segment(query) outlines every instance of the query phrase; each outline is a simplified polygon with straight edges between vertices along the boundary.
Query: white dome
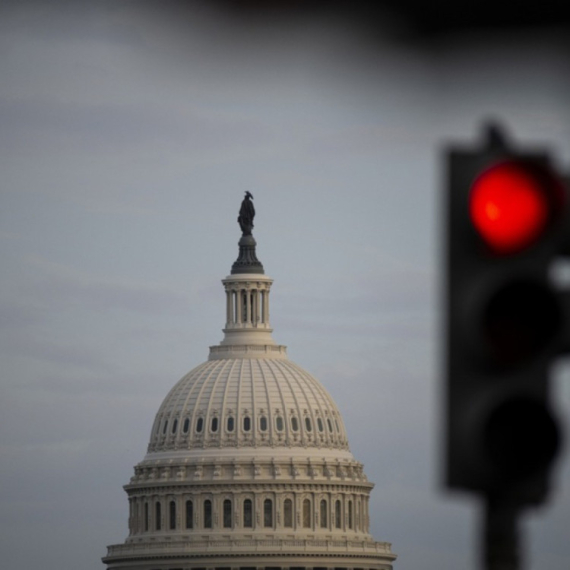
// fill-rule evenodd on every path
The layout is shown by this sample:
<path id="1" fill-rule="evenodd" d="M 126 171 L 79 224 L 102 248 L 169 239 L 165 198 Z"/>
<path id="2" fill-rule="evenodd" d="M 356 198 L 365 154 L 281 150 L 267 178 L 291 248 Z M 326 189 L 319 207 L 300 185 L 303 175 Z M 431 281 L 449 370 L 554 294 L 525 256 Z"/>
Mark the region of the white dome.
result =
<path id="1" fill-rule="evenodd" d="M 321 448 L 341 450 L 348 450 L 347 438 L 340 414 L 332 398 L 316 378 L 286 358 L 283 347 L 274 347 L 277 351 L 276 358 L 263 352 L 266 357 L 238 357 L 231 353 L 225 358 L 210 360 L 193 369 L 174 386 L 161 405 L 154 422 L 148 451 L 152 454 L 163 451 L 199 449 L 201 454 L 205 448 L 229 449 L 232 454 L 236 448 L 283 447 Z M 219 358 L 214 349 L 213 356 Z"/>
<path id="2" fill-rule="evenodd" d="M 255 256 L 255 239 L 244 235 L 240 241 L 240 256 L 223 282 L 226 295 L 226 321 L 222 343 L 211 347 L 209 359 L 189 372 L 172 388 L 160 406 L 153 425 L 148 450 L 125 489 L 129 497 L 129 535 L 123 544 L 110 545 L 104 561 L 110 570 L 227 570 L 259 568 L 301 568 L 391 570 L 395 557 L 388 543 L 375 541 L 369 532 L 369 497 L 373 484 L 367 479 L 362 466 L 350 453 L 345 429 L 337 406 L 318 380 L 288 359 L 285 347 L 275 344 L 269 320 L 269 295 L 272 282 Z"/>

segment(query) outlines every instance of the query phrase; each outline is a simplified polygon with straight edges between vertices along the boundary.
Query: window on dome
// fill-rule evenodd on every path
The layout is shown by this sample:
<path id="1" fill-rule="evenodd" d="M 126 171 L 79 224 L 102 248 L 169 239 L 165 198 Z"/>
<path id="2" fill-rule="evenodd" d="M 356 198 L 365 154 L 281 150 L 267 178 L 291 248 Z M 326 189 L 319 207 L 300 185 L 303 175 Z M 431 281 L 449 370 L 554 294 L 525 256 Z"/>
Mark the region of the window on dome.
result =
<path id="1" fill-rule="evenodd" d="M 201 417 L 199 417 L 197 421 L 196 427 L 196 431 L 197 433 L 201 433 L 203 430 L 203 418 Z"/>
<path id="2" fill-rule="evenodd" d="M 276 428 L 279 432 L 283 431 L 284 427 L 283 419 L 281 416 L 277 416 L 276 419 Z"/>
<path id="3" fill-rule="evenodd" d="M 267 429 L 268 425 L 266 416 L 261 416 L 260 419 L 260 430 L 263 432 L 267 431 Z"/>
<path id="4" fill-rule="evenodd" d="M 311 526 L 311 504 L 309 499 L 305 499 L 303 502 L 303 527 L 306 528 L 310 528 Z"/>
<path id="5" fill-rule="evenodd" d="M 190 422 L 189 418 L 187 418 L 184 420 L 183 429 L 183 433 L 188 433 L 189 429 Z"/>
<path id="6" fill-rule="evenodd" d="M 335 503 L 335 526 L 337 529 L 341 529 L 342 525 L 341 518 L 341 502 L 342 501 L 338 500 Z"/>
<path id="7" fill-rule="evenodd" d="M 216 433 L 218 430 L 218 417 L 213 417 L 211 421 L 211 432 Z"/>
<path id="8" fill-rule="evenodd" d="M 332 422 L 331 422 L 330 418 L 327 418 L 327 423 L 329 431 L 329 432 L 333 432 Z"/>
<path id="9" fill-rule="evenodd" d="M 233 416 L 229 416 L 227 419 L 227 431 L 229 432 L 233 432 L 234 430 L 234 420 Z"/>
<path id="10" fill-rule="evenodd" d="M 249 432 L 251 429 L 251 418 L 248 416 L 244 416 L 243 421 L 243 429 L 245 432 Z"/>
<path id="11" fill-rule="evenodd" d="M 292 430 L 296 432 L 299 429 L 298 422 L 297 418 L 293 416 L 292 418 L 291 416 L 291 424 Z"/>
<path id="12" fill-rule="evenodd" d="M 246 528 L 253 528 L 253 518 L 252 501 L 249 499 L 245 499 L 243 505 L 243 526 Z"/>
<path id="13" fill-rule="evenodd" d="M 158 500 L 155 504 L 155 526 L 156 530 L 161 530 L 161 504 Z"/>
<path id="14" fill-rule="evenodd" d="M 322 499 L 320 503 L 320 524 L 321 528 L 326 528 L 328 527 L 327 512 L 327 504 L 326 500 Z"/>
<path id="15" fill-rule="evenodd" d="M 223 528 L 232 528 L 232 504 L 231 500 L 227 499 L 223 501 Z"/>
<path id="16" fill-rule="evenodd" d="M 172 530 L 176 529 L 176 503 L 172 500 L 169 504 L 169 518 L 170 530 Z"/>
<path id="17" fill-rule="evenodd" d="M 163 426 L 163 432 L 162 430 L 163 435 L 166 433 L 168 424 L 168 420 L 165 420 Z"/>
<path id="18" fill-rule="evenodd" d="M 206 499 L 204 502 L 204 528 L 208 528 L 211 529 L 212 527 L 212 504 L 211 500 Z"/>
<path id="19" fill-rule="evenodd" d="M 340 432 L 339 424 L 337 419 L 335 419 L 335 424 L 337 432 Z"/>
<path id="20" fill-rule="evenodd" d="M 144 506 L 144 530 L 147 531 L 149 530 L 149 507 L 148 503 L 145 503 Z"/>
<path id="21" fill-rule="evenodd" d="M 186 503 L 186 525 L 186 529 L 192 529 L 193 527 L 193 503 L 191 500 L 187 500 Z"/>
<path id="22" fill-rule="evenodd" d="M 177 430 L 178 425 L 178 421 L 176 418 L 173 423 L 172 430 L 172 434 L 175 434 Z"/>
<path id="23" fill-rule="evenodd" d="M 319 432 L 323 432 L 324 430 L 324 428 L 322 420 L 319 416 L 317 419 L 317 423 Z"/>
<path id="24" fill-rule="evenodd" d="M 306 430 L 309 432 L 313 431 L 312 430 L 312 425 L 311 421 L 309 417 L 305 417 L 305 422 Z"/>
<path id="25" fill-rule="evenodd" d="M 289 528 L 293 528 L 293 504 L 291 499 L 286 499 L 284 502 L 284 527 Z"/>
<path id="26" fill-rule="evenodd" d="M 348 525 L 349 529 L 353 529 L 353 505 L 352 500 L 349 500 L 348 505 Z"/>
<path id="27" fill-rule="evenodd" d="M 264 527 L 268 528 L 273 526 L 273 503 L 271 499 L 265 499 L 264 504 Z"/>

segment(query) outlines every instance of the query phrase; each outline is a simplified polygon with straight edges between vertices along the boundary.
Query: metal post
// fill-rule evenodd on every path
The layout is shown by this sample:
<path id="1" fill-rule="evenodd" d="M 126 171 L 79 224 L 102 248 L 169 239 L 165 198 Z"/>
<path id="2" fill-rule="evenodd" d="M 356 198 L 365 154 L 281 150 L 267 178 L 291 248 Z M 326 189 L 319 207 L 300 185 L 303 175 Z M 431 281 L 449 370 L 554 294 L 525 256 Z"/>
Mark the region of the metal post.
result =
<path id="1" fill-rule="evenodd" d="M 517 507 L 494 498 L 487 498 L 485 509 L 484 536 L 484 544 L 483 553 L 485 570 L 519 570 L 519 552 Z"/>

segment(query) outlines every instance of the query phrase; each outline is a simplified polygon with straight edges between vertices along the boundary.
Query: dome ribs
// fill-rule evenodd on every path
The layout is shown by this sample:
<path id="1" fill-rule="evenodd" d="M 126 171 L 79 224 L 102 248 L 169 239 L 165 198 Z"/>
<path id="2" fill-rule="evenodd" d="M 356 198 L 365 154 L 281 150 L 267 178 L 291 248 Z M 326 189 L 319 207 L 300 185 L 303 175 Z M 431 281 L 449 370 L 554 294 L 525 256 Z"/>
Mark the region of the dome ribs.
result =
<path id="1" fill-rule="evenodd" d="M 315 412 L 315 408 L 318 407 L 319 411 L 323 414 L 322 405 L 323 400 L 328 399 L 330 402 L 330 396 L 323 391 L 319 391 L 320 398 L 315 395 L 318 387 L 316 379 L 311 376 L 310 377 L 313 382 L 305 382 L 305 384 L 311 393 L 313 401 L 307 412 L 308 417 L 310 417 L 312 421 L 313 437 L 319 448 L 320 446 L 317 418 Z M 299 371 L 292 366 L 287 366 L 297 380 L 298 385 L 300 385 L 299 378 Z"/>
<path id="2" fill-rule="evenodd" d="M 236 434 L 235 417 L 237 417 L 236 410 L 228 406 L 228 394 L 232 385 L 231 379 L 235 368 L 237 365 L 237 360 L 232 360 L 230 368 L 225 378 L 225 383 L 220 416 L 221 425 L 220 428 L 220 446 L 222 446 L 224 439 L 226 440 L 231 439 L 230 435 L 227 431 L 225 421 L 229 414 L 231 409 L 234 415 L 234 429 L 232 433 L 232 437 L 235 438 Z"/>

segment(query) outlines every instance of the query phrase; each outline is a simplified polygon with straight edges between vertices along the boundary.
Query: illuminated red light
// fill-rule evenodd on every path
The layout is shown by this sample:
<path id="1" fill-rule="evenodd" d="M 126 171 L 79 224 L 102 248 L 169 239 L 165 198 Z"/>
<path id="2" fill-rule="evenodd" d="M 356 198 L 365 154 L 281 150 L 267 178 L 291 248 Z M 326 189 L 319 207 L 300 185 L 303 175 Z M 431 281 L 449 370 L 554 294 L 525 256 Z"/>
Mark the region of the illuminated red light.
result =
<path id="1" fill-rule="evenodd" d="M 540 177 L 536 175 L 534 171 L 523 164 L 511 161 L 500 163 L 484 171 L 472 185 L 469 205 L 471 219 L 476 229 L 493 252 L 500 254 L 508 254 L 515 253 L 531 245 L 543 232 L 550 220 L 552 200 Z"/>

